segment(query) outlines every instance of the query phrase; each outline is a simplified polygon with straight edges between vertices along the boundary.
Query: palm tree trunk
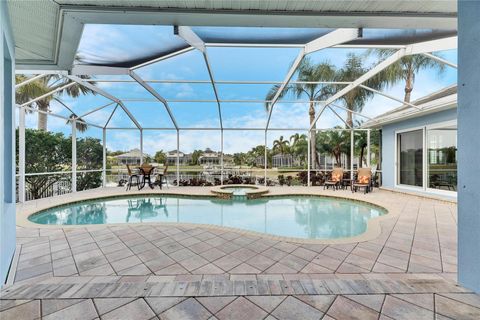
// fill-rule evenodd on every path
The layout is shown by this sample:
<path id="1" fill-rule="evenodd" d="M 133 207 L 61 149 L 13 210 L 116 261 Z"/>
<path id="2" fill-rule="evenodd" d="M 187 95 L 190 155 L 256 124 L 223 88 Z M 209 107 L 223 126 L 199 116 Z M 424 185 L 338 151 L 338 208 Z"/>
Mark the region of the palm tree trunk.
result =
<path id="1" fill-rule="evenodd" d="M 347 114 L 347 118 L 346 122 L 348 126 L 349 127 L 351 127 L 349 128 L 353 127 L 353 115 L 351 111 L 348 111 Z"/>
<path id="2" fill-rule="evenodd" d="M 49 107 L 48 103 L 38 101 L 37 104 L 38 109 L 44 112 L 38 112 L 38 121 L 37 126 L 38 130 L 48 131 L 47 130 L 47 126 L 48 116 L 46 112 L 48 112 L 49 108 Z"/>
<path id="3" fill-rule="evenodd" d="M 312 169 L 315 169 L 317 165 L 317 161 L 316 142 L 316 133 L 315 128 L 316 130 L 316 125 L 313 125 L 311 133 L 310 145 L 311 157 L 311 163 Z M 310 127 L 315 121 L 315 112 L 314 103 L 310 101 L 309 113 Z"/>
<path id="4" fill-rule="evenodd" d="M 364 150 L 365 149 L 362 145 L 361 150 L 360 157 L 360 161 L 358 165 L 359 167 L 363 167 Z"/>
<path id="5" fill-rule="evenodd" d="M 404 101 L 410 103 L 411 97 L 411 93 L 413 89 L 413 72 L 409 71 L 407 75 L 405 89 L 404 88 L 405 92 Z"/>

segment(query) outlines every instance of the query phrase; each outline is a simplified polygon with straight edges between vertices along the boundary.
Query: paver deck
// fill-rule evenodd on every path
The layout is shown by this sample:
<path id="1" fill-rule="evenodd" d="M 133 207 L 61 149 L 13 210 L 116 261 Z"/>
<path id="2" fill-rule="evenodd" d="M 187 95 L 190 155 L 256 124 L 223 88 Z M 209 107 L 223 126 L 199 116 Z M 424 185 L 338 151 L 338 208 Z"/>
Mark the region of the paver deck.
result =
<path id="1" fill-rule="evenodd" d="M 17 261 L 8 286 L 2 290 L 0 313 L 1 319 L 63 318 L 65 314 L 91 318 L 198 319 L 214 317 L 221 319 L 301 319 L 473 319 L 480 319 L 480 297 L 456 285 L 456 204 L 376 189 L 372 194 L 366 194 L 297 187 L 270 189 L 272 194 L 298 193 L 333 195 L 368 201 L 386 207 L 393 215 L 380 221 L 381 231 L 377 237 L 368 241 L 335 244 L 298 242 L 222 229 L 191 225 L 134 224 L 54 228 L 17 227 Z M 48 205 L 103 195 L 123 194 L 116 187 L 31 202 L 19 207 L 20 212 L 32 212 Z M 207 188 L 169 188 L 168 193 L 208 194 Z"/>

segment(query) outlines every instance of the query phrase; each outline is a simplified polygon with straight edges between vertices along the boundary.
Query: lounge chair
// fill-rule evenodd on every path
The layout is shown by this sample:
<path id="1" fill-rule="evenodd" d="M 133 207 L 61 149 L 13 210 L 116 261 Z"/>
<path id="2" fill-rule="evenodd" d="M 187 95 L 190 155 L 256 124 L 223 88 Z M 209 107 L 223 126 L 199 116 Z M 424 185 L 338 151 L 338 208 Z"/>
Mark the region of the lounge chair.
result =
<path id="1" fill-rule="evenodd" d="M 126 191 L 130 190 L 134 179 L 136 180 L 136 185 L 139 186 L 140 178 L 138 174 L 131 173 L 133 172 L 128 164 L 126 165 L 128 174 L 128 180 L 126 184 Z"/>
<path id="2" fill-rule="evenodd" d="M 371 168 L 367 167 L 368 168 L 359 168 L 357 172 L 357 177 L 355 181 L 353 182 L 352 187 L 352 192 L 356 192 L 358 189 L 363 188 L 365 193 L 371 192 L 371 188 L 372 174 Z"/>
<path id="3" fill-rule="evenodd" d="M 331 174 L 331 178 L 325 181 L 324 185 L 324 189 L 329 189 L 327 188 L 331 187 L 335 190 L 336 189 L 338 189 L 339 185 L 340 185 L 343 178 L 343 169 L 341 168 L 334 168 Z"/>

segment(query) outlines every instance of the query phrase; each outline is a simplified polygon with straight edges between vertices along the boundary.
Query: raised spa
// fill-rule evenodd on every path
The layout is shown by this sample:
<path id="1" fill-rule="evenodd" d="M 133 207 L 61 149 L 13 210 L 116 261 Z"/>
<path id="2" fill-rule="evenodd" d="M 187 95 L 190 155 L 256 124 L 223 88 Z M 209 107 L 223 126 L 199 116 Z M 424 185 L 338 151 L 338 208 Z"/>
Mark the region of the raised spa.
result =
<path id="1" fill-rule="evenodd" d="M 332 239 L 350 237 L 360 235 L 366 231 L 368 220 L 383 215 L 387 212 L 380 208 L 363 203 L 327 197 L 299 196 L 266 197 L 248 200 L 227 200 L 209 197 L 162 196 L 142 196 L 99 199 L 76 203 L 53 208 L 31 215 L 28 219 L 34 223 L 54 225 L 90 225 L 94 224 L 168 222 L 206 224 L 230 227 L 273 235 L 309 239 Z"/>

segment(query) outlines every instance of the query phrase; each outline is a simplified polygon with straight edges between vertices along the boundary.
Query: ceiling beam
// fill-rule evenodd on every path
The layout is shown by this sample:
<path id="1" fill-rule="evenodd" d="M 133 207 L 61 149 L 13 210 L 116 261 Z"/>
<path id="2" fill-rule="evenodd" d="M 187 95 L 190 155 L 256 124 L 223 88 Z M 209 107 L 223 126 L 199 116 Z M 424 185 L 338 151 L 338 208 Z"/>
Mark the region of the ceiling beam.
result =
<path id="1" fill-rule="evenodd" d="M 423 55 L 428 57 L 441 63 L 454 68 L 457 69 L 458 67 L 458 65 L 453 63 L 438 56 L 434 55 L 430 53 L 422 53 Z"/>
<path id="2" fill-rule="evenodd" d="M 310 129 L 312 129 L 327 106 L 336 100 L 343 96 L 380 72 L 406 55 L 406 49 L 400 49 L 374 67 L 347 86 L 326 100 L 325 103 L 319 111 L 313 123 L 311 124 Z"/>
<path id="3" fill-rule="evenodd" d="M 74 65 L 70 73 L 72 75 L 128 75 L 128 68 L 116 67 L 105 66 L 97 65 Z M 91 80 L 95 81 L 94 79 Z"/>
<path id="4" fill-rule="evenodd" d="M 153 88 L 147 83 L 137 74 L 132 70 L 130 70 L 129 73 L 132 78 L 146 90 L 159 101 L 163 104 L 172 122 L 177 130 L 178 130 L 178 126 L 175 118 L 169 106 L 167 101 Z"/>
<path id="5" fill-rule="evenodd" d="M 174 26 L 174 33 L 183 39 L 189 44 L 194 47 L 202 53 L 209 76 L 212 87 L 215 97 L 217 105 L 220 125 L 220 128 L 223 128 L 223 122 L 221 108 L 220 100 L 212 69 L 209 60 L 207 53 L 205 44 L 201 38 L 193 32 L 190 27 L 182 26 Z"/>
<path id="6" fill-rule="evenodd" d="M 283 82 L 275 94 L 269 106 L 269 111 L 266 126 L 266 130 L 268 130 L 274 106 L 280 97 L 285 88 L 286 87 L 297 70 L 305 55 L 339 44 L 351 41 L 363 35 L 361 29 L 350 29 L 337 29 L 306 44 L 300 51 L 288 72 Z"/>
<path id="7" fill-rule="evenodd" d="M 420 110 L 421 108 L 411 103 L 395 97 L 372 88 L 364 85 L 359 85 L 359 87 L 360 87 L 367 90 L 377 94 L 381 95 L 390 99 L 412 107 Z"/>
<path id="8" fill-rule="evenodd" d="M 101 95 L 110 100 L 115 102 L 120 105 L 120 106 L 125 112 L 138 129 L 141 129 L 141 126 L 125 105 L 124 105 L 122 101 L 107 92 L 96 86 L 90 83 L 85 81 L 81 78 L 77 76 L 71 75 L 68 76 L 68 78 L 77 83 Z"/>

